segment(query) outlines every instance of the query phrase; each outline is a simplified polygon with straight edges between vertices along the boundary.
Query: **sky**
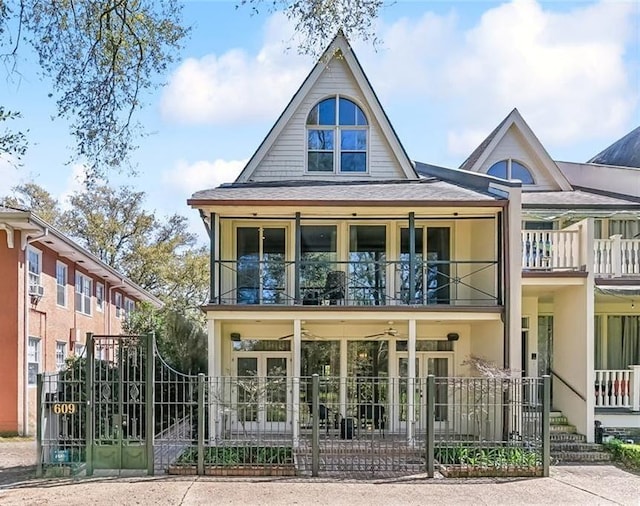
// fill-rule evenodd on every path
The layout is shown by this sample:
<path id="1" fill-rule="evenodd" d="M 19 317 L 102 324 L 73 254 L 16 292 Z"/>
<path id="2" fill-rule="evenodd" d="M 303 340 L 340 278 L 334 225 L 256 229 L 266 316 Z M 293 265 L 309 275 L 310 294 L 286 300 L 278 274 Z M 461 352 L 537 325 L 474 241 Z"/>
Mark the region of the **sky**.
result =
<path id="1" fill-rule="evenodd" d="M 352 40 L 352 46 L 410 158 L 423 162 L 452 167 L 457 167 L 515 106 L 555 160 L 585 161 L 640 124 L 640 1 L 557 1 L 515 0 L 503 2 L 399 0 L 384 6 L 376 26 L 379 46 Z M 185 204 L 192 192 L 233 181 L 267 133 L 315 63 L 313 58 L 296 54 L 294 26 L 282 15 L 264 12 L 257 15 L 231 1 L 185 1 L 184 21 L 193 28 L 180 57 L 163 78 L 166 84 L 146 97 L 146 105 L 138 117 L 150 134 L 141 140 L 132 160 L 138 166 L 139 176 L 114 175 L 111 184 L 125 184 L 147 193 L 146 207 L 160 216 L 177 213 L 190 217 L 190 227 L 205 241 L 205 232 L 196 212 Z M 0 79 L 0 104 L 24 115 L 10 126 L 28 130 L 29 150 L 18 169 L 0 158 L 0 195 L 7 195 L 13 185 L 33 180 L 62 201 L 80 186 L 81 165 L 69 164 L 71 139 L 65 122 L 55 118 L 55 104 L 49 83 L 41 78 L 32 55 L 25 51 L 18 62 L 19 74 Z"/>

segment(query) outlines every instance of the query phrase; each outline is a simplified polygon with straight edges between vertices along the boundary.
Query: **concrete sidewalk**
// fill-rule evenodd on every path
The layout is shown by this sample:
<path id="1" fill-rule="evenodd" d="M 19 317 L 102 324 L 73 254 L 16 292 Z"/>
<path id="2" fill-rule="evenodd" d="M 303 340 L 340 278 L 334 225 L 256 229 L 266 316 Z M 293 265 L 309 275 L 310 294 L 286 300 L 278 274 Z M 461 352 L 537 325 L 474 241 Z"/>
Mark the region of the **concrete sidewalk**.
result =
<path id="1" fill-rule="evenodd" d="M 17 448 L 12 448 L 16 443 L 0 444 L 0 505 L 49 504 L 79 505 L 98 504 L 154 504 L 165 505 L 236 504 L 240 505 L 255 504 L 315 504 L 361 506 L 404 504 L 466 504 L 615 504 L 640 505 L 640 476 L 622 470 L 612 465 L 586 466 L 553 466 L 550 478 L 526 479 L 426 479 L 420 476 L 393 479 L 363 480 L 335 480 L 304 478 L 270 478 L 148 477 L 127 478 L 119 477 L 37 480 L 32 478 L 33 467 L 16 462 Z"/>

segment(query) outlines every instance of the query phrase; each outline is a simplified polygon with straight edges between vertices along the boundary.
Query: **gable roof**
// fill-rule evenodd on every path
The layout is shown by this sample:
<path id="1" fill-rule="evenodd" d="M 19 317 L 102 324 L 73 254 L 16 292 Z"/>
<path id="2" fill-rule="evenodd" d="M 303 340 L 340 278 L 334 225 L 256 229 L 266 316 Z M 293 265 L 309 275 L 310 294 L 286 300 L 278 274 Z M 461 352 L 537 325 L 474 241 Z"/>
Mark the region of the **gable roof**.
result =
<path id="1" fill-rule="evenodd" d="M 589 160 L 587 163 L 594 163 L 614 166 L 631 167 L 640 168 L 640 126 L 639 126 L 618 140 Z"/>
<path id="2" fill-rule="evenodd" d="M 559 169 L 542 144 L 520 114 L 516 107 L 514 108 L 471 154 L 461 165 L 460 169 L 477 172 L 512 127 L 518 130 L 528 144 L 533 150 L 540 160 L 549 174 L 561 189 L 565 191 L 571 190 L 572 188 L 569 182 Z"/>
<path id="3" fill-rule="evenodd" d="M 408 179 L 418 179 L 418 176 L 392 125 L 350 45 L 341 31 L 339 31 L 290 101 L 258 148 L 239 175 L 235 181 L 239 183 L 249 182 L 254 172 L 273 145 L 302 102 L 312 89 L 332 59 L 341 58 L 352 73 L 384 135 L 402 171 Z"/>

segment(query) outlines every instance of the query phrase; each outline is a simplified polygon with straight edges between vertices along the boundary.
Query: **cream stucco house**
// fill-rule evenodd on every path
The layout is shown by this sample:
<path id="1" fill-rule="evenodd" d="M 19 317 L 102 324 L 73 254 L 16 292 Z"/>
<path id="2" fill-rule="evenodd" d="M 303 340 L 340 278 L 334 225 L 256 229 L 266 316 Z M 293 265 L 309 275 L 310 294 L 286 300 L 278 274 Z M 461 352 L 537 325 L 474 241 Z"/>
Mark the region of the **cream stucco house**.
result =
<path id="1" fill-rule="evenodd" d="M 630 318 L 640 318 L 625 290 L 640 280 L 638 239 L 616 233 L 620 217 L 636 220 L 639 211 L 638 170 L 554 162 L 515 109 L 457 170 L 410 161 L 348 42 L 339 34 L 312 70 L 235 182 L 195 193 L 188 203 L 200 212 L 211 239 L 211 295 L 206 307 L 209 335 L 209 373 L 213 378 L 284 377 L 294 386 L 254 397 L 259 406 L 250 412 L 211 416 L 209 430 L 216 438 L 234 424 L 257 431 L 286 430 L 300 431 L 310 408 L 308 388 L 294 382 L 315 374 L 336 380 L 326 382 L 322 400 L 340 417 L 370 418 L 389 433 L 401 432 L 409 437 L 421 428 L 421 413 L 405 407 L 420 404 L 422 379 L 431 373 L 439 377 L 463 377 L 475 374 L 466 361 L 474 355 L 520 375 L 553 374 L 553 403 L 590 439 L 601 409 L 637 410 L 639 373 L 628 367 L 640 363 L 625 351 L 615 352 Z M 435 423 L 445 425 L 452 414 L 446 408 L 451 391 L 436 392 L 441 409 Z M 608 386 L 594 394 L 595 382 L 623 381 L 628 393 L 612 395 Z M 588 176 L 596 167 L 613 175 L 595 189 Z M 294 407 L 286 412 L 268 408 L 269 395 Z M 630 179 L 621 192 L 615 185 L 619 173 Z M 523 392 L 533 405 L 540 391 Z M 365 388 L 357 378 L 379 378 Z M 232 395 L 250 395 L 239 386 Z M 627 194 L 636 183 L 636 195 Z M 362 402 L 372 405 L 366 414 Z"/>

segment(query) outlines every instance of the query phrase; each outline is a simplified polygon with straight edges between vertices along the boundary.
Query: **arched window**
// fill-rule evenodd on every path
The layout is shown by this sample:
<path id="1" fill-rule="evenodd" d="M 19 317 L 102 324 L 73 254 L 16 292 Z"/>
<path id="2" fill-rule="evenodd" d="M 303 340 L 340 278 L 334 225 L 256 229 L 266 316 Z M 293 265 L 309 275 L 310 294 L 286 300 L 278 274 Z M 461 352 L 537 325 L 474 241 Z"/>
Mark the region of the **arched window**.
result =
<path id="1" fill-rule="evenodd" d="M 314 173 L 325 173 L 329 172 L 348 173 L 367 172 L 368 122 L 362 109 L 349 99 L 338 97 L 331 97 L 320 102 L 314 106 L 307 118 L 307 171 Z"/>
<path id="2" fill-rule="evenodd" d="M 518 179 L 524 184 L 536 184 L 528 168 L 519 162 L 510 159 L 497 162 L 492 165 L 487 172 L 486 174 L 505 179 Z"/>

